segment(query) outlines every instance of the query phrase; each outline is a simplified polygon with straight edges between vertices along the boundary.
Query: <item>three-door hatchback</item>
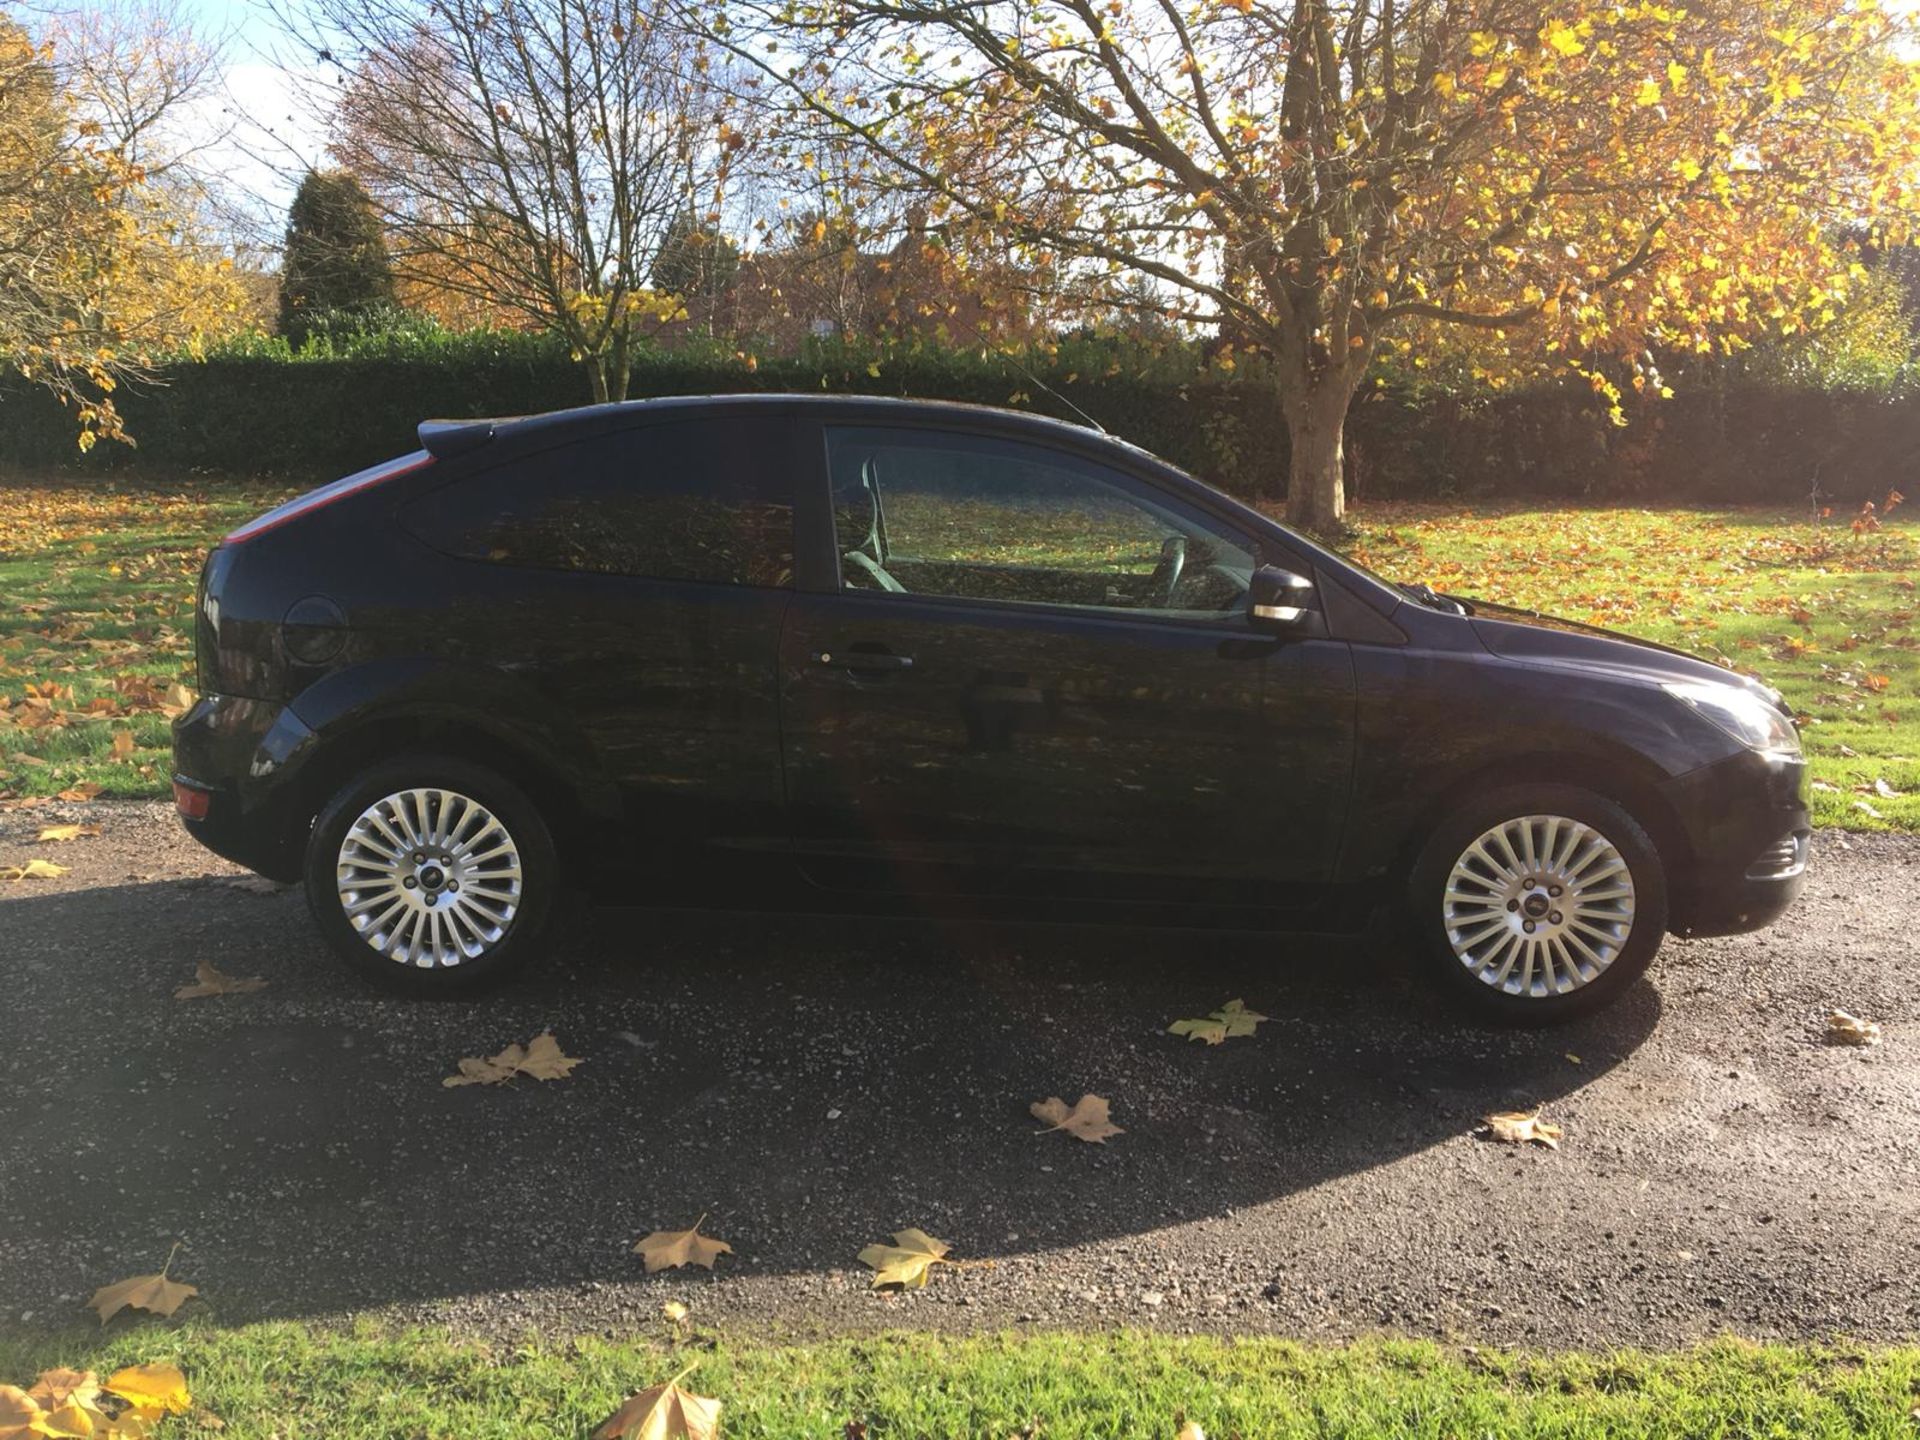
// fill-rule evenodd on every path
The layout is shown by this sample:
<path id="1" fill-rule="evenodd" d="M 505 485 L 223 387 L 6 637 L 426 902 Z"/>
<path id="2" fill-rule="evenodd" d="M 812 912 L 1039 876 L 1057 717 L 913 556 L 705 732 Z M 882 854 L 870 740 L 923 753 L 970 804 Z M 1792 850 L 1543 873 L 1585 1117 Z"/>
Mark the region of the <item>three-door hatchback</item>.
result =
<path id="1" fill-rule="evenodd" d="M 423 424 L 420 451 L 313 491 L 226 536 L 206 561 L 198 602 L 199 702 L 175 724 L 175 797 L 187 828 L 213 850 L 280 881 L 300 880 L 328 942 L 362 976 L 420 994 L 456 993 L 499 977 L 537 953 L 563 885 L 681 903 L 1180 921 L 1325 932 L 1360 929 L 1382 911 L 1406 917 L 1429 973 L 1492 1017 L 1545 1022 L 1604 1004 L 1643 972 L 1667 932 L 1724 933 L 1767 924 L 1802 887 L 1809 839 L 1799 736 L 1778 696 L 1750 680 L 1653 644 L 1388 582 L 1136 449 L 1075 425 L 981 408 L 861 398 L 743 396 L 645 401 L 523 419 Z"/>

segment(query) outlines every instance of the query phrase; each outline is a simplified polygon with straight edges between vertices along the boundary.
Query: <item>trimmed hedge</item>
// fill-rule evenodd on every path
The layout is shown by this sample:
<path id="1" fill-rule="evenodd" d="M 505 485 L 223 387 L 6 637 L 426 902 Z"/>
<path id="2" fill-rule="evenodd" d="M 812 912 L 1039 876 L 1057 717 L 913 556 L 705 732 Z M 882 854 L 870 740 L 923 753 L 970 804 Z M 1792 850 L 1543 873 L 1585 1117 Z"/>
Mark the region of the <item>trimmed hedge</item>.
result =
<path id="1" fill-rule="evenodd" d="M 1755 386 L 1714 388 L 1638 405 L 1627 428 L 1609 426 L 1590 392 L 1570 385 L 1466 399 L 1376 390 L 1357 403 L 1348 422 L 1350 495 L 1359 499 L 1526 496 L 1663 501 L 1802 501 L 1815 481 L 1833 504 L 1849 505 L 1911 482 L 1920 454 L 1920 397 Z M 557 344 L 540 337 L 485 333 L 387 341 L 290 355 L 281 341 L 254 340 L 170 370 L 163 385 L 129 386 L 116 398 L 136 447 L 107 444 L 81 458 L 71 417 L 43 393 L 16 380 L 0 381 L 0 468 L 275 474 L 304 479 L 342 474 L 414 447 L 419 420 L 527 413 L 585 403 L 585 377 Z M 1210 370 L 1197 349 L 1150 351 L 1118 341 L 1067 341 L 1054 355 L 1019 360 L 964 351 L 920 350 L 876 357 L 833 345 L 751 366 L 735 354 L 690 349 L 646 354 L 634 367 L 633 396 L 749 391 L 863 392 L 1010 405 L 1073 419 L 1076 406 L 1109 430 L 1237 494 L 1274 498 L 1284 493 L 1288 446 L 1276 395 L 1258 369 Z"/>

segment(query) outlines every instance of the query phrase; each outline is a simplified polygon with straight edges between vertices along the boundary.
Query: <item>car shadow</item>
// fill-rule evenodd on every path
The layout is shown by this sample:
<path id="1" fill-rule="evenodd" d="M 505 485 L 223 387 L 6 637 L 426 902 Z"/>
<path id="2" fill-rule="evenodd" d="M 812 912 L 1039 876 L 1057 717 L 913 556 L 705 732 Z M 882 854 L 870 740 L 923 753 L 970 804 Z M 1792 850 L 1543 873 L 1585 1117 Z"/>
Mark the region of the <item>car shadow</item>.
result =
<path id="1" fill-rule="evenodd" d="M 916 1224 L 975 1258 L 1016 1256 L 1230 1214 L 1395 1161 L 1467 1132 L 1489 1111 L 1561 1100 L 1633 1053 L 1659 1018 L 1658 993 L 1644 982 L 1603 1014 L 1548 1032 L 1493 1031 L 1471 1024 L 1406 976 L 1387 945 L 1246 935 L 608 909 L 571 916 L 556 960 L 488 997 L 468 1002 L 406 1002 L 367 991 L 327 957 L 297 895 L 202 878 L 9 899 L 0 909 L 9 1004 L 0 1018 L 6 1145 L 0 1148 L 0 1318 L 68 1313 L 98 1285 L 158 1268 L 175 1239 L 185 1243 L 175 1267 L 233 1321 L 636 1279 L 635 1237 L 695 1220 L 734 1244 L 733 1275 L 843 1271 L 861 1245 Z M 446 1088 L 460 1057 L 489 1054 L 548 1028 L 581 1064 L 564 1082 Z M 1031 1101 L 1105 1095 L 1125 1133 L 1103 1147 L 1036 1133 Z M 1270 1017 L 1255 1037 L 1210 1047 L 1169 1036 L 1166 1026 L 1237 997 Z M 198 960 L 269 982 L 259 993 L 175 1001 Z"/>

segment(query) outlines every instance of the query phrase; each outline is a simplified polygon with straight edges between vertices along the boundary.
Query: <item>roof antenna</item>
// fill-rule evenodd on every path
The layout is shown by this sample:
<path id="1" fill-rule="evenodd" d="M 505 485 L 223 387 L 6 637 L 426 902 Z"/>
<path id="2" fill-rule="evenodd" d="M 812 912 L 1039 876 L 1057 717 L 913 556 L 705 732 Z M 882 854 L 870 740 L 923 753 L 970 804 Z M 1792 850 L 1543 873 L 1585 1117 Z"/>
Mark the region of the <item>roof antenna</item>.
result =
<path id="1" fill-rule="evenodd" d="M 1050 386 L 1006 351 L 996 351 L 976 326 L 956 314 L 948 318 L 959 320 L 970 330 L 983 349 L 996 353 L 1034 385 L 1060 402 L 1100 435 L 1110 437 L 1110 432 L 1096 419 L 1073 401 Z"/>

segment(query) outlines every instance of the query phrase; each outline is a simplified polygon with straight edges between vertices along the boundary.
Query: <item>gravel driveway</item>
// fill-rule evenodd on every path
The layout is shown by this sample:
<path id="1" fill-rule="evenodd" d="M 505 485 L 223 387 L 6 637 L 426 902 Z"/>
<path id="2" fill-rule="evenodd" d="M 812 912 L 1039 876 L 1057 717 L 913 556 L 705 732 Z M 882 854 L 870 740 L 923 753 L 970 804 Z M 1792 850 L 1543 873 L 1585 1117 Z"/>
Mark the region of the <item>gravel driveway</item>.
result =
<path id="1" fill-rule="evenodd" d="M 677 1298 L 701 1321 L 785 1336 L 856 1328 L 1119 1324 L 1340 1337 L 1383 1329 L 1493 1342 L 1666 1344 L 1726 1328 L 1757 1336 L 1911 1337 L 1920 1326 L 1920 836 L 1820 836 L 1810 893 L 1778 927 L 1757 936 L 1670 945 L 1648 981 L 1605 1015 L 1548 1033 L 1500 1034 L 1467 1027 L 1403 977 L 1382 947 L 1265 938 L 620 911 L 579 914 L 560 962 L 480 1003 L 407 1004 L 365 992 L 327 960 L 297 894 L 245 879 L 191 844 L 160 805 L 99 804 L 0 814 L 0 866 L 40 855 L 73 867 L 67 877 L 0 885 L 0 1326 L 67 1323 L 95 1286 L 155 1269 L 180 1239 L 174 1268 L 225 1321 L 371 1310 L 490 1334 L 635 1328 Z M 946 1271 L 909 1297 L 871 1294 L 855 1252 L 910 1224 L 989 1264 Z M 550 1026 L 582 1065 L 562 1083 L 443 1089 L 459 1057 L 488 1054 Z M 701 1216 L 735 1250 L 716 1271 L 643 1276 L 633 1239 Z M 1125 1134 L 1102 1146 L 1032 1132 L 1031 1100 L 1106 1095 Z M 1538 1102 L 1566 1128 L 1561 1150 L 1512 1149 L 1471 1136 L 1485 1112 Z M 1275 1018 L 1256 1037 L 1209 1049 L 1163 1031 L 1236 995 Z M 259 994 L 174 1001 L 200 957 L 270 982 Z M 1827 1047 L 1821 1021 L 1835 1004 L 1882 1022 L 1886 1043 L 1870 1051 Z M 35 827 L 60 818 L 97 821 L 102 837 L 35 845 Z"/>

